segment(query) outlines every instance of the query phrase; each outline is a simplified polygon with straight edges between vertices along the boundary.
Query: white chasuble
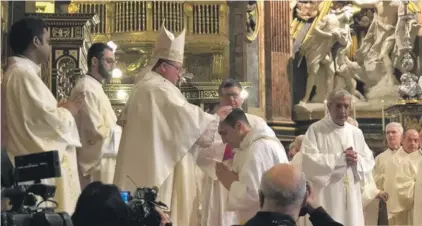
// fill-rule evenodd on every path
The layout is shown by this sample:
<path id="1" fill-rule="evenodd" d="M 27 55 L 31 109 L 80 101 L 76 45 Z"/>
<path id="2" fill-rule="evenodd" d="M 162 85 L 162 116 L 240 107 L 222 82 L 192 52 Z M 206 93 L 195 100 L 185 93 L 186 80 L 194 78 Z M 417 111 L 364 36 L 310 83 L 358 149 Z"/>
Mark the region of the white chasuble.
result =
<path id="1" fill-rule="evenodd" d="M 275 165 L 281 163 L 288 163 L 287 155 L 283 146 L 271 128 L 266 125 L 257 125 L 249 131 L 240 144 L 240 148 L 234 149 L 235 152 L 233 162 L 233 171 L 239 175 L 239 181 L 234 181 L 231 185 L 229 191 L 227 205 L 227 210 L 237 212 L 240 224 L 243 224 L 253 217 L 260 209 L 258 193 L 263 173 Z"/>
<path id="2" fill-rule="evenodd" d="M 333 219 L 346 226 L 351 226 L 364 225 L 363 207 L 362 202 L 361 185 L 372 171 L 374 164 L 374 160 L 372 152 L 368 147 L 364 139 L 362 131 L 356 127 L 347 123 L 343 126 L 336 125 L 328 114 L 326 117 L 315 123 L 310 126 L 304 137 L 300 151 L 302 154 L 302 169 L 317 195 L 317 200 L 319 205 L 323 206 Z M 358 156 L 357 164 L 352 166 L 348 166 L 344 151 L 351 146 Z"/>
<path id="3" fill-rule="evenodd" d="M 401 217 L 396 219 L 395 223 L 398 225 L 418 225 L 413 223 L 414 214 L 419 216 L 422 212 L 419 208 L 419 212 L 414 212 L 414 207 L 422 204 L 415 202 L 415 196 L 416 188 L 421 185 L 416 185 L 418 172 L 420 162 L 422 162 L 422 150 L 418 150 L 411 153 L 404 159 L 402 161 L 398 169 L 396 176 L 396 183 L 398 205 L 390 211 L 398 215 Z"/>
<path id="4" fill-rule="evenodd" d="M 401 163 L 409 154 L 403 150 L 402 146 L 393 154 L 392 158 L 388 161 L 387 166 L 389 166 L 385 168 L 384 187 L 384 191 L 388 193 L 387 207 L 389 223 L 391 225 L 400 224 L 397 222 L 407 221 L 408 217 L 406 212 L 402 212 L 397 210 L 403 209 L 402 208 L 399 202 L 397 194 L 396 177 L 399 172 L 399 170 Z"/>
<path id="5" fill-rule="evenodd" d="M 201 213 L 201 226 L 229 226 L 239 224 L 238 218 L 235 212 L 226 210 L 226 203 L 228 196 L 228 192 L 227 190 L 216 177 L 215 172 L 215 162 L 223 162 L 230 169 L 232 169 L 233 158 L 223 159 L 226 147 L 226 144 L 223 144 L 221 138 L 217 133 L 216 139 L 212 146 L 205 153 L 209 156 L 201 155 L 197 157 L 197 164 L 203 169 L 210 169 L 210 171 L 205 171 L 203 182 L 201 205 L 202 206 Z M 266 122 L 261 118 L 257 116 L 249 114 L 246 114 L 248 121 L 253 128 L 257 125 L 266 125 Z M 214 167 L 210 167 L 214 163 Z"/>
<path id="6" fill-rule="evenodd" d="M 116 165 L 114 183 L 123 190 L 135 191 L 136 185 L 144 187 L 159 187 L 158 199 L 169 206 L 173 225 L 178 226 L 196 225 L 197 221 L 199 202 L 198 194 L 199 190 L 196 182 L 195 159 L 188 152 L 197 157 L 199 150 L 204 150 L 212 144 L 218 127 L 219 118 L 204 112 L 198 107 L 189 103 L 177 87 L 155 72 L 149 72 L 144 78 L 135 85 L 125 108 L 126 123 L 123 129 Z M 128 177 L 132 178 L 136 182 L 135 186 Z"/>
<path id="7" fill-rule="evenodd" d="M 39 76 L 41 68 L 29 59 L 18 57 L 11 57 L 9 60 L 9 65 L 3 81 L 5 89 L 5 103 L 7 122 L 7 151 L 12 162 L 14 162 L 14 156 L 23 155 L 55 150 L 59 152 L 61 172 L 61 178 L 47 179 L 42 182 L 56 186 L 56 193 L 54 199 L 59 205 L 57 211 L 67 211 L 71 216 L 81 191 L 79 181 L 76 157 L 76 147 L 80 147 L 81 145 L 75 120 L 70 112 L 64 108 L 57 107 L 57 102 L 50 90 L 43 82 Z"/>
<path id="8" fill-rule="evenodd" d="M 101 178 L 94 178 L 93 175 L 101 174 L 103 164 L 102 163 L 103 154 L 111 155 L 109 154 L 117 155 L 117 150 L 115 150 L 113 133 L 116 126 L 117 119 L 109 99 L 105 93 L 100 82 L 91 76 L 90 75 L 86 75 L 80 79 L 79 79 L 72 91 L 71 99 L 75 98 L 80 93 L 85 93 L 85 104 L 76 119 L 82 147 L 77 149 L 77 155 L 82 189 L 90 183 Z M 111 181 L 101 181 L 104 183 L 112 183 L 112 179 Z M 104 169 L 106 171 L 110 170 Z"/>

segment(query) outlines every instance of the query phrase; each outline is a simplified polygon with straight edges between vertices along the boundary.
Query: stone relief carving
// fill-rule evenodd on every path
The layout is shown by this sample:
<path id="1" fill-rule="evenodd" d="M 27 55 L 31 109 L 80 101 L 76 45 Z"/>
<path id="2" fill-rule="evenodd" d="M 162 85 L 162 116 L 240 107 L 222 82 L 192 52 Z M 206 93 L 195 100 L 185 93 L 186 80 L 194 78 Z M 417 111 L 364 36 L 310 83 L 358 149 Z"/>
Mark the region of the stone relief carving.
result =
<path id="1" fill-rule="evenodd" d="M 56 64 L 57 72 L 57 98 L 58 102 L 66 101 L 67 99 L 70 95 L 71 91 L 75 84 L 77 78 L 75 71 L 76 68 L 77 70 L 77 65 L 76 61 L 72 58 L 68 56 L 63 56 L 58 60 Z"/>
<path id="2" fill-rule="evenodd" d="M 53 27 L 52 30 L 52 38 L 70 38 L 71 36 L 71 28 L 69 27 L 57 28 L 59 27 Z"/>
<path id="3" fill-rule="evenodd" d="M 341 88 L 346 89 L 355 96 L 355 101 L 359 102 L 362 109 L 372 110 L 381 108 L 380 103 L 383 99 L 386 105 L 397 102 L 399 87 L 399 81 L 395 78 L 394 69 L 403 67 L 401 63 L 405 53 L 399 50 L 405 34 L 411 34 L 409 42 L 414 43 L 417 31 L 420 27 L 415 20 L 406 22 L 410 26 L 410 31 L 404 31 L 404 22 L 400 22 L 399 15 L 405 12 L 413 13 L 418 10 L 415 4 L 406 5 L 399 1 L 363 0 L 355 0 L 351 2 L 340 2 L 334 1 L 332 5 L 327 1 L 318 2 L 319 6 L 318 14 L 309 29 L 299 50 L 306 59 L 308 75 L 306 91 L 304 96 L 299 105 L 303 105 L 309 102 L 322 104 L 326 96 L 331 90 Z M 305 11 L 304 3 L 297 3 L 295 9 L 297 17 L 313 16 L 312 10 Z M 351 21 L 341 20 L 339 16 L 347 12 L 354 14 Z M 410 79 L 416 85 L 415 77 L 405 74 L 403 78 L 409 86 Z M 363 82 L 364 86 L 363 93 L 356 91 L 357 81 Z M 316 91 L 315 95 L 311 98 L 310 93 L 315 85 Z M 326 10 L 327 5 L 330 5 L 330 11 Z M 334 78 L 334 82 L 331 86 L 331 78 Z M 302 106 L 302 110 L 311 111 Z M 312 5 L 307 3 L 308 10 Z M 361 39 L 359 48 L 356 47 Z M 350 54 L 356 50 L 355 54 Z"/>

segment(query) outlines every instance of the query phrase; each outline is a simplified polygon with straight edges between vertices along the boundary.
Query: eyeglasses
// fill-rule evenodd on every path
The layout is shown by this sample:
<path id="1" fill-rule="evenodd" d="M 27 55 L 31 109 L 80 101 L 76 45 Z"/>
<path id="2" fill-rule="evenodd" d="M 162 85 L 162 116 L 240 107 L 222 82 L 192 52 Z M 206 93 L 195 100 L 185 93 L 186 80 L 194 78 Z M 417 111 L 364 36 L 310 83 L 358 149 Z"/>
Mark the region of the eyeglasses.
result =
<path id="1" fill-rule="evenodd" d="M 179 74 L 182 70 L 182 68 L 181 67 L 177 67 L 177 66 L 171 63 L 165 61 L 164 63 L 169 65 L 176 69 Z"/>
<path id="2" fill-rule="evenodd" d="M 103 59 L 106 63 L 111 64 L 116 64 L 117 62 L 115 59 L 111 58 L 102 58 L 102 61 Z"/>

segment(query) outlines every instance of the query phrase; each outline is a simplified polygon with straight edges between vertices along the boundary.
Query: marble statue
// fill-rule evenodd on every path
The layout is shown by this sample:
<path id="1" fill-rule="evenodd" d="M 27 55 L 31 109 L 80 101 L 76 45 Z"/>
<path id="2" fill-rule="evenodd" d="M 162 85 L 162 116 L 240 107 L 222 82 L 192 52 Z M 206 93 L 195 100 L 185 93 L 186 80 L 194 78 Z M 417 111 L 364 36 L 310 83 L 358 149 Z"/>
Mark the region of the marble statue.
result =
<path id="1" fill-rule="evenodd" d="M 333 90 L 334 86 L 335 67 L 332 52 L 334 45 L 338 42 L 344 45 L 346 41 L 345 36 L 341 34 L 341 29 L 342 21 L 347 21 L 350 19 L 344 14 L 338 14 L 334 12 L 330 12 L 320 20 L 312 30 L 308 39 L 304 41 L 304 42 L 300 48 L 300 53 L 304 56 L 306 60 L 308 76 L 305 94 L 301 102 L 306 103 L 310 101 L 310 95 L 314 86 L 316 86 L 316 93 L 312 101 L 315 102 L 322 102 L 325 98 L 325 96 Z"/>
<path id="2" fill-rule="evenodd" d="M 359 76 L 360 68 L 358 64 L 350 60 L 347 55 L 348 51 L 352 44 L 351 30 L 350 25 L 350 21 L 353 15 L 353 9 L 349 4 L 343 7 L 336 10 L 338 14 L 342 14 L 345 18 L 341 24 L 341 41 L 336 44 L 333 49 L 333 55 L 335 66 L 335 72 L 334 89 L 344 89 L 346 90 L 360 101 L 365 101 L 365 98 L 356 88 L 357 83 L 356 80 L 361 80 Z"/>

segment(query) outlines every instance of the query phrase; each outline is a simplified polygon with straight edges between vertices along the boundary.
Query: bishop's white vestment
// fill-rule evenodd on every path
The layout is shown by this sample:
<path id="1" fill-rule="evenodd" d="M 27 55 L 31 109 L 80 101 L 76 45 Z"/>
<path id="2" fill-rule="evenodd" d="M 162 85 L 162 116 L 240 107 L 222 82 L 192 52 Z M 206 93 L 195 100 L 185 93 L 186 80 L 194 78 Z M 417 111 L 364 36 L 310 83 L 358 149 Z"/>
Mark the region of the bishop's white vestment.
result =
<path id="1" fill-rule="evenodd" d="M 78 93 L 85 93 L 85 104 L 76 119 L 82 147 L 77 149 L 77 156 L 79 168 L 81 184 L 82 189 L 91 182 L 96 181 L 100 181 L 104 183 L 113 183 L 112 179 L 114 175 L 109 175 L 102 178 L 102 171 L 114 174 L 114 164 L 105 164 L 110 160 L 110 156 L 114 159 L 117 154 L 114 143 L 116 139 L 115 137 L 116 123 L 117 119 L 108 97 L 104 91 L 100 82 L 90 75 L 86 75 L 78 80 L 72 91 L 71 99 L 78 95 Z M 112 170 L 107 168 L 112 166 Z"/>
<path id="2" fill-rule="evenodd" d="M 413 223 L 414 215 L 419 215 L 422 213 L 422 209 L 419 209 L 414 212 L 414 208 L 421 205 L 421 203 L 415 203 L 415 194 L 416 190 L 419 185 L 416 184 L 417 180 L 418 171 L 420 162 L 422 162 L 422 150 L 420 149 L 416 151 L 409 154 L 401 163 L 398 169 L 396 176 L 396 180 L 395 185 L 396 185 L 398 202 L 400 204 L 393 209 L 393 213 L 398 213 L 401 217 L 400 221 L 395 221 L 399 225 L 418 225 Z"/>
<path id="3" fill-rule="evenodd" d="M 174 226 L 181 226 L 198 225 L 199 198 L 198 194 L 200 189 L 197 183 L 195 158 L 201 150 L 207 149 L 213 142 L 217 131 L 219 119 L 217 115 L 208 114 L 198 107 L 189 103 L 178 88 L 157 73 L 150 71 L 134 87 L 125 109 L 126 124 L 123 129 L 116 165 L 114 183 L 123 190 L 135 191 L 136 185 L 144 187 L 159 187 L 158 200 L 168 205 L 170 209 L 170 218 Z M 127 177 L 133 178 L 135 185 Z"/>
<path id="4" fill-rule="evenodd" d="M 384 190 L 388 195 L 387 206 L 388 216 L 388 220 L 390 225 L 403 224 L 399 222 L 407 222 L 408 217 L 406 212 L 399 211 L 403 208 L 402 207 L 398 199 L 397 189 L 396 182 L 396 177 L 399 172 L 399 170 L 401 163 L 409 154 L 404 151 L 403 147 L 400 147 L 393 155 L 391 159 L 387 163 L 387 167 L 385 169 L 384 186 L 383 184 Z"/>
<path id="5" fill-rule="evenodd" d="M 202 205 L 201 218 L 201 226 L 229 226 L 239 224 L 239 221 L 235 212 L 226 210 L 226 203 L 228 196 L 228 191 L 215 176 L 215 169 L 208 167 L 212 172 L 206 172 L 203 181 L 202 197 L 201 201 Z M 225 151 L 228 147 L 222 142 L 221 138 L 217 133 L 216 140 L 207 152 L 211 156 L 207 159 L 205 155 L 198 156 L 197 163 L 200 166 L 206 166 L 210 164 L 209 161 L 214 161 L 223 162 L 230 169 L 232 169 L 233 158 L 224 159 Z M 266 122 L 261 118 L 257 116 L 249 114 L 246 114 L 248 121 L 253 128 L 257 125 L 266 125 Z"/>
<path id="6" fill-rule="evenodd" d="M 374 162 L 372 151 L 368 147 L 365 141 L 362 131 L 358 128 L 348 123 L 343 126 L 337 125 L 328 114 L 326 117 L 311 125 L 305 135 L 301 146 L 302 160 L 301 167 L 307 178 L 317 195 L 317 200 L 319 205 L 323 206 L 334 220 L 346 226 L 351 226 L 364 225 L 364 221 L 362 199 L 361 186 L 368 174 L 372 173 Z M 344 151 L 351 146 L 357 154 L 358 158 L 356 165 L 350 166 L 347 163 Z"/>
<path id="7" fill-rule="evenodd" d="M 239 181 L 234 181 L 231 185 L 229 191 L 227 203 L 227 210 L 237 212 L 240 224 L 243 224 L 253 217 L 260 209 L 258 193 L 263 173 L 272 167 L 276 164 L 289 162 L 284 148 L 272 129 L 265 124 L 262 124 L 254 126 L 247 134 L 241 142 L 239 148 L 234 149 L 235 152 L 233 162 L 233 171 L 239 175 Z"/>
<path id="8" fill-rule="evenodd" d="M 32 61 L 26 58 L 20 57 L 10 57 L 9 64 L 3 82 L 5 104 L 7 121 L 6 127 L 7 143 L 7 151 L 12 162 L 14 162 L 14 156 L 23 155 L 55 150 L 59 152 L 61 172 L 61 177 L 57 178 L 47 179 L 42 182 L 56 186 L 56 193 L 54 199 L 59 205 L 57 211 L 65 211 L 72 214 L 81 191 L 79 181 L 76 157 L 76 147 L 80 147 L 81 145 L 75 120 L 71 113 L 65 108 L 57 107 L 57 102 L 49 88 L 44 84 L 39 75 L 41 68 Z"/>

